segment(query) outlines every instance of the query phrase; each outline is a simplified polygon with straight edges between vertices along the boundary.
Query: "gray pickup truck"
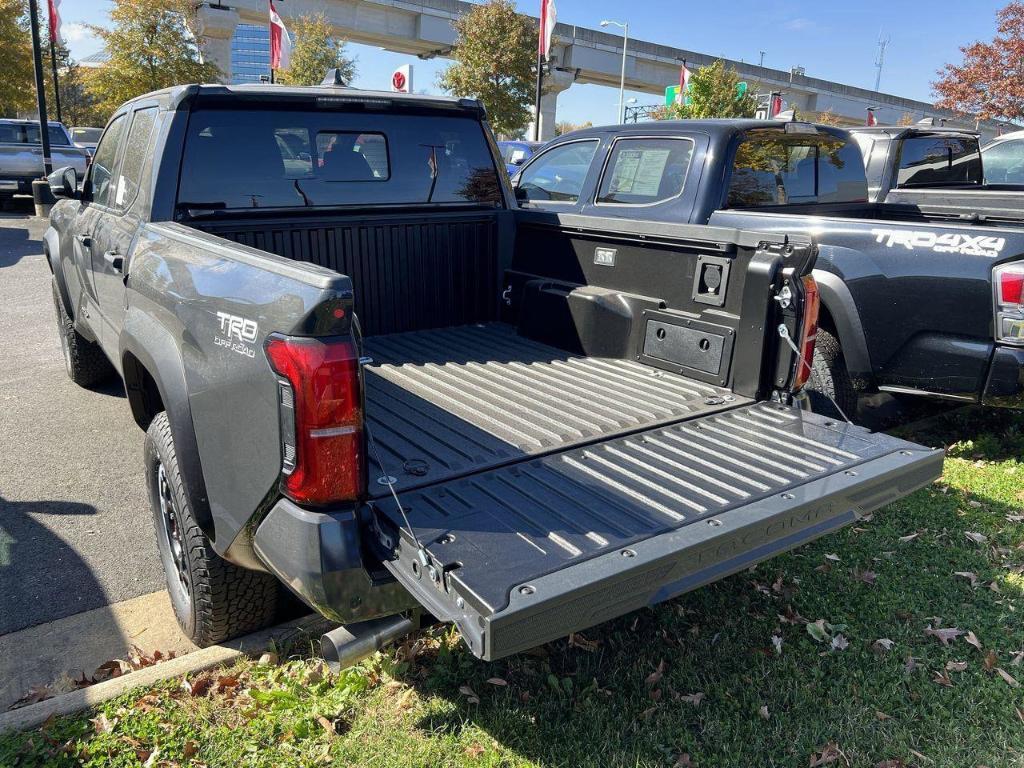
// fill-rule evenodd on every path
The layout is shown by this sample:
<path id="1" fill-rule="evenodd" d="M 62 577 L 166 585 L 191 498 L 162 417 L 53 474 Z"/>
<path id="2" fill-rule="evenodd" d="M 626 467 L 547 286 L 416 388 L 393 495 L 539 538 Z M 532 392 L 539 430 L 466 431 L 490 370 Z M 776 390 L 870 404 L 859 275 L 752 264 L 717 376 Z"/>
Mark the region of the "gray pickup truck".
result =
<path id="1" fill-rule="evenodd" d="M 17 194 L 28 195 L 32 193 L 31 186 L 32 180 L 41 178 L 44 172 L 43 156 L 38 121 L 11 119 L 0 119 L 0 206 L 6 206 L 9 200 Z M 89 155 L 85 150 L 75 146 L 63 125 L 56 122 L 49 122 L 49 138 L 53 168 L 73 167 L 80 178 L 85 174 Z"/>
<path id="2" fill-rule="evenodd" d="M 122 106 L 107 126 L 81 189 L 70 170 L 54 172 L 50 182 L 59 197 L 45 239 L 58 325 L 70 377 L 87 385 L 116 370 L 145 439 L 145 475 L 172 603 L 186 634 L 204 646 L 271 622 L 282 584 L 324 616 L 347 626 L 324 636 L 325 656 L 343 661 L 409 629 L 423 612 L 457 625 L 473 654 L 488 660 L 514 653 L 698 587 L 829 532 L 932 481 L 941 471 L 943 453 L 803 411 L 790 403 L 810 371 L 817 307 L 812 238 L 517 210 L 481 105 L 475 101 L 327 88 L 187 86 L 150 94 Z"/>

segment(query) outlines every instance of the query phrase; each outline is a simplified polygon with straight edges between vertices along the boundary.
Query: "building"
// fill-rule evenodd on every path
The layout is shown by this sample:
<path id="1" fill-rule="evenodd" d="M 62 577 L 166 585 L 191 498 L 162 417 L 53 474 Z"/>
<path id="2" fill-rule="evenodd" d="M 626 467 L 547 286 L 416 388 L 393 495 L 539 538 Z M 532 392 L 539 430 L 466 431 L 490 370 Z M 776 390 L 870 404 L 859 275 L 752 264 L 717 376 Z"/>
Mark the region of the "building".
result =
<path id="1" fill-rule="evenodd" d="M 231 39 L 231 59 L 230 82 L 234 84 L 261 82 L 261 77 L 268 77 L 270 73 L 270 34 L 268 25 L 238 23 Z"/>

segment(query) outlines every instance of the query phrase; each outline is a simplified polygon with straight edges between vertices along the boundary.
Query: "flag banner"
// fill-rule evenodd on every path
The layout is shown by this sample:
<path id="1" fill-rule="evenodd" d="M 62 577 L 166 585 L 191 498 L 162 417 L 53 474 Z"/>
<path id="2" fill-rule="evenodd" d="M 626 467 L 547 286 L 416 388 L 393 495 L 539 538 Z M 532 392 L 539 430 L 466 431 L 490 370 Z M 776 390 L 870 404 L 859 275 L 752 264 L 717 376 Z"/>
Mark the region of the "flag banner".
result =
<path id="1" fill-rule="evenodd" d="M 681 67 L 680 73 L 679 90 L 676 96 L 676 103 L 685 103 L 686 95 L 685 96 L 689 83 L 691 74 L 684 61 Z"/>
<path id="2" fill-rule="evenodd" d="M 277 70 L 289 68 L 292 45 L 292 41 L 286 28 L 275 8 L 272 0 L 268 0 L 269 9 L 270 27 L 271 68 Z"/>
<path id="3" fill-rule="evenodd" d="M 60 32 L 61 26 L 61 19 L 59 11 L 61 0 L 48 0 L 49 28 L 49 37 L 52 44 L 63 45 L 63 40 Z"/>
<path id="4" fill-rule="evenodd" d="M 538 53 L 545 58 L 549 56 L 553 31 L 556 24 L 557 16 L 554 0 L 541 0 L 541 9 L 539 31 L 539 44 Z"/>
<path id="5" fill-rule="evenodd" d="M 877 121 L 874 110 L 870 109 L 867 112 L 866 125 L 870 127 L 877 125 Z"/>

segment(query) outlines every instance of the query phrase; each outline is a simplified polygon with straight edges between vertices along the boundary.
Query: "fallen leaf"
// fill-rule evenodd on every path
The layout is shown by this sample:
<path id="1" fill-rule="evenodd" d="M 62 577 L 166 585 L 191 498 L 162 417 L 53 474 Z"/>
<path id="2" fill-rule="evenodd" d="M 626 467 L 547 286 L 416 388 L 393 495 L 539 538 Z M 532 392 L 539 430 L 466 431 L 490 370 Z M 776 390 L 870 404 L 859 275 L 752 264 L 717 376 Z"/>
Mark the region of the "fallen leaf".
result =
<path id="1" fill-rule="evenodd" d="M 916 670 L 919 666 L 916 659 L 912 656 L 908 656 L 905 662 L 904 667 L 904 673 L 910 673 Z"/>
<path id="2" fill-rule="evenodd" d="M 578 633 L 571 633 L 569 636 L 569 644 L 570 646 L 579 648 L 587 652 L 594 652 L 598 649 L 599 643 L 595 640 L 591 640 Z"/>
<path id="3" fill-rule="evenodd" d="M 239 683 L 238 679 L 233 676 L 219 676 L 216 681 L 218 693 L 224 693 L 228 691 L 231 691 L 238 687 Z"/>
<path id="4" fill-rule="evenodd" d="M 475 742 L 465 749 L 465 754 L 472 759 L 477 759 L 486 752 L 484 747 L 478 743 Z"/>
<path id="5" fill-rule="evenodd" d="M 1000 594 L 1001 590 L 997 581 L 993 580 L 988 585 L 989 590 L 993 591 Z"/>
<path id="6" fill-rule="evenodd" d="M 188 741 L 183 745 L 182 752 L 184 759 L 189 759 L 195 756 L 199 750 L 198 744 L 194 741 Z"/>
<path id="7" fill-rule="evenodd" d="M 976 509 L 982 507 L 981 503 L 975 500 L 969 500 L 968 503 L 969 506 Z"/>
<path id="8" fill-rule="evenodd" d="M 970 540 L 978 544 L 984 544 L 988 542 L 988 537 L 981 533 L 977 532 L 969 531 L 965 531 L 965 536 Z"/>
<path id="9" fill-rule="evenodd" d="M 702 692 L 695 693 L 680 696 L 678 700 L 698 707 L 706 694 Z"/>
<path id="10" fill-rule="evenodd" d="M 657 711 L 658 705 L 656 704 L 648 708 L 641 712 L 639 716 L 642 720 L 646 721 Z"/>
<path id="11" fill-rule="evenodd" d="M 976 586 L 978 579 L 977 575 L 972 572 L 964 572 L 954 572 L 954 576 L 963 578 L 968 579 L 972 588 Z"/>
<path id="12" fill-rule="evenodd" d="M 943 628 L 935 629 L 930 625 L 924 630 L 924 634 L 933 636 L 940 641 L 943 646 L 948 646 L 950 642 L 962 635 L 966 634 L 964 631 L 957 628 Z"/>
<path id="13" fill-rule="evenodd" d="M 872 645 L 872 649 L 877 653 L 882 653 L 890 651 L 894 647 L 895 643 L 894 641 L 888 638 L 879 638 Z"/>
<path id="14" fill-rule="evenodd" d="M 920 534 L 920 532 L 916 532 L 909 535 L 899 537 L 899 541 L 903 543 L 909 542 L 917 538 Z"/>
<path id="15" fill-rule="evenodd" d="M 836 634 L 831 641 L 831 649 L 835 651 L 844 651 L 850 644 L 843 634 Z"/>
<path id="16" fill-rule="evenodd" d="M 893 718 L 889 715 L 876 709 L 875 714 L 876 718 L 880 721 L 885 721 Z"/>
<path id="17" fill-rule="evenodd" d="M 990 649 L 983 660 L 983 666 L 986 671 L 992 671 L 998 663 L 998 657 L 994 649 Z"/>
<path id="18" fill-rule="evenodd" d="M 833 553 L 829 553 L 824 555 L 825 559 L 834 562 L 840 562 L 841 558 L 837 554 Z"/>
<path id="19" fill-rule="evenodd" d="M 767 721 L 770 717 L 768 706 L 764 705 L 759 708 L 758 713 L 761 718 Z"/>
<path id="20" fill-rule="evenodd" d="M 674 763 L 672 768 L 695 768 L 695 764 L 692 761 L 688 753 L 684 753 L 679 755 Z"/>
<path id="21" fill-rule="evenodd" d="M 830 764 L 836 762 L 840 757 L 840 753 L 837 745 L 831 742 L 821 747 L 818 747 L 811 755 L 809 764 L 810 768 Z"/>
<path id="22" fill-rule="evenodd" d="M 279 661 L 278 655 L 274 652 L 265 652 L 259 657 L 258 664 L 263 665 L 276 666 Z"/>
<path id="23" fill-rule="evenodd" d="M 777 655 L 781 655 L 782 651 L 783 642 L 783 638 L 777 634 L 773 634 L 771 638 L 772 645 Z"/>
<path id="24" fill-rule="evenodd" d="M 478 695 L 467 685 L 459 686 L 459 692 L 466 696 L 469 703 L 472 704 L 479 704 L 480 700 Z"/>
<path id="25" fill-rule="evenodd" d="M 1017 523 L 1024 522 L 1024 514 L 1009 514 L 1005 516 L 1006 522 Z"/>
<path id="26" fill-rule="evenodd" d="M 962 672 L 966 670 L 968 666 L 968 663 L 964 661 L 948 661 L 945 666 L 945 670 L 953 672 Z"/>
<path id="27" fill-rule="evenodd" d="M 806 632 L 817 642 L 825 642 L 828 638 L 828 634 L 825 628 L 825 622 L 822 618 L 816 621 L 806 624 Z"/>
<path id="28" fill-rule="evenodd" d="M 927 762 L 935 762 L 929 758 L 925 755 L 920 752 L 913 749 L 908 750 L 915 756 Z"/>
<path id="29" fill-rule="evenodd" d="M 1001 668 L 996 667 L 995 670 L 1004 681 L 1012 687 L 1015 688 L 1019 687 L 1020 684 L 1018 680 Z"/>
<path id="30" fill-rule="evenodd" d="M 853 577 L 857 580 L 872 586 L 875 584 L 877 577 L 876 571 L 854 569 L 852 572 Z"/>
<path id="31" fill-rule="evenodd" d="M 645 681 L 647 685 L 653 687 L 660 681 L 667 667 L 664 659 L 661 659 L 656 669 L 649 675 L 647 677 Z"/>
<path id="32" fill-rule="evenodd" d="M 1021 651 L 1014 655 L 1014 656 L 1010 662 L 1010 666 L 1019 666 L 1024 660 L 1024 651 Z"/>
<path id="33" fill-rule="evenodd" d="M 980 642 L 976 636 L 972 631 L 968 631 L 965 637 L 965 642 L 971 645 L 981 652 L 982 646 Z"/>
<path id="34" fill-rule="evenodd" d="M 97 717 L 90 720 L 93 726 L 93 729 L 96 734 L 110 733 L 117 724 L 117 718 L 111 721 L 106 714 L 101 712 Z"/>
<path id="35" fill-rule="evenodd" d="M 151 768 L 155 765 L 160 753 L 160 750 L 157 746 L 150 754 L 143 764 L 144 768 Z"/>
<path id="36" fill-rule="evenodd" d="M 334 724 L 327 718 L 322 715 L 318 715 L 316 718 L 317 723 L 319 724 L 329 737 L 337 736 Z"/>
<path id="37" fill-rule="evenodd" d="M 1021 721 L 1023 724 L 1024 722 L 1024 710 L 1019 707 L 1015 707 L 1015 710 L 1018 717 Z"/>
<path id="38" fill-rule="evenodd" d="M 182 686 L 192 697 L 199 697 L 205 695 L 209 690 L 213 683 L 213 677 L 208 674 L 202 673 L 192 680 L 184 678 L 182 682 Z"/>
<path id="39" fill-rule="evenodd" d="M 495 677 L 491 677 L 486 680 L 487 683 L 492 685 L 499 686 L 506 686 L 508 685 L 507 681 L 501 678 Z"/>
<path id="40" fill-rule="evenodd" d="M 933 678 L 933 682 L 934 682 L 947 687 L 952 687 L 953 684 L 951 679 L 945 671 L 939 671 L 934 674 Z"/>

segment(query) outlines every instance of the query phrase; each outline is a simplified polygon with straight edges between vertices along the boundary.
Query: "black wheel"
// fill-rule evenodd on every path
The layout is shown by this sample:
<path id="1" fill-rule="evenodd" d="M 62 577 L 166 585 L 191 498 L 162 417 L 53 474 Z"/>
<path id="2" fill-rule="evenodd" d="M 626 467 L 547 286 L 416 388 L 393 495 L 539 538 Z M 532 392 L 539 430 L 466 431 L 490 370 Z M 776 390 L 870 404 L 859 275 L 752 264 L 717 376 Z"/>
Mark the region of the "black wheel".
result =
<path id="1" fill-rule="evenodd" d="M 241 568 L 221 558 L 199 526 L 188 503 L 178 466 L 169 422 L 164 411 L 154 418 L 147 432 L 145 444 L 145 469 L 159 550 L 175 615 L 184 633 L 198 646 L 204 647 L 269 626 L 274 619 L 278 593 L 278 581 L 271 575 Z"/>
<path id="2" fill-rule="evenodd" d="M 817 334 L 811 378 L 807 388 L 812 411 L 837 418 L 842 418 L 842 414 L 837 412 L 836 405 L 840 408 L 845 416 L 852 420 L 856 418 L 858 395 L 853 386 L 838 339 L 827 331 L 819 329 Z"/>
<path id="3" fill-rule="evenodd" d="M 79 386 L 88 387 L 102 382 L 113 375 L 114 369 L 98 345 L 87 340 L 74 328 L 74 322 L 65 309 L 54 277 L 52 281 L 52 291 L 57 323 L 57 329 L 67 373 L 70 379 Z"/>

